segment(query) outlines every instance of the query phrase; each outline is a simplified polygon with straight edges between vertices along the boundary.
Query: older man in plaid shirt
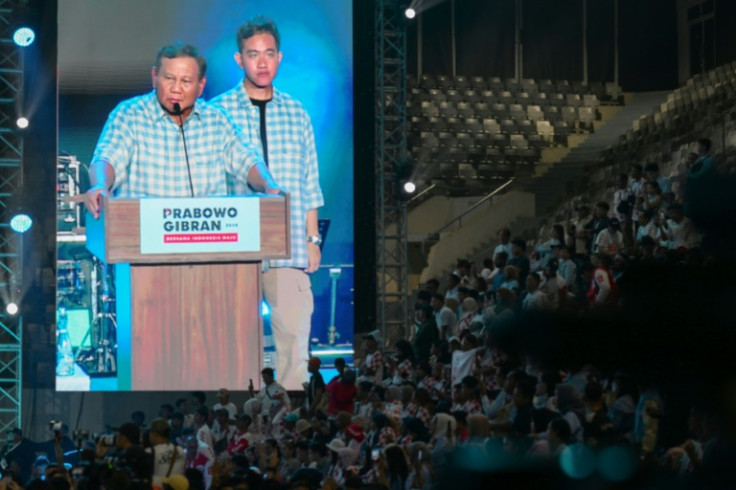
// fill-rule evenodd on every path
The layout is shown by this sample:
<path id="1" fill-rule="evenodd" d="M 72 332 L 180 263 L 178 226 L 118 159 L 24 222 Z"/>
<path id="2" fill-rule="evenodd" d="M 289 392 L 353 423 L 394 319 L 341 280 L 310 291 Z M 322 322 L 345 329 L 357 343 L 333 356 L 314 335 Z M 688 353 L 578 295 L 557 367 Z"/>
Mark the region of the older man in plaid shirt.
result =
<path id="1" fill-rule="evenodd" d="M 194 46 L 177 43 L 163 47 L 159 52 L 152 72 L 153 92 L 129 99 L 119 104 L 109 116 L 99 140 L 90 167 L 91 187 L 85 195 L 85 205 L 95 217 L 99 216 L 100 196 L 111 191 L 117 197 L 175 197 L 227 195 L 229 180 L 250 185 L 261 192 L 276 193 L 283 192 L 274 182 L 258 151 L 222 108 L 199 99 L 206 83 L 206 62 Z M 186 148 L 182 137 L 182 131 L 186 136 Z"/>
<path id="2" fill-rule="evenodd" d="M 280 383 L 288 390 L 301 390 L 308 377 L 307 366 L 311 317 L 314 306 L 310 280 L 307 274 L 317 271 L 321 258 L 317 208 L 324 204 L 319 178 L 318 165 L 312 123 L 301 103 L 274 88 L 273 84 L 282 56 L 279 47 L 280 38 L 276 25 L 270 20 L 258 18 L 244 24 L 237 32 L 238 51 L 234 59 L 244 71 L 244 80 L 235 87 L 214 99 L 228 111 L 249 137 L 251 142 L 261 148 L 269 170 L 291 196 L 291 223 L 292 259 L 270 261 L 263 277 L 264 296 L 271 309 L 271 321 L 278 360 L 276 372 Z M 240 193 L 242 182 L 234 182 L 235 191 Z"/>

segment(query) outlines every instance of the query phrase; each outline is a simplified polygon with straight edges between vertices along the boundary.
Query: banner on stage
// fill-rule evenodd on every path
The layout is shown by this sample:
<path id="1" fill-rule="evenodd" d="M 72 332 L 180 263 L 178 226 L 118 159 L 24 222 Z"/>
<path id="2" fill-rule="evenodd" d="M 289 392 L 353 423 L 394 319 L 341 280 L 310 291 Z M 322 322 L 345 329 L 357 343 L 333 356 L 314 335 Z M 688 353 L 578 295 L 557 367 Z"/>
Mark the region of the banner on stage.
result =
<path id="1" fill-rule="evenodd" d="M 140 200 L 140 233 L 141 253 L 148 254 L 241 252 L 256 252 L 260 250 L 260 204 L 258 199 L 220 197 L 222 198 L 153 198 Z"/>

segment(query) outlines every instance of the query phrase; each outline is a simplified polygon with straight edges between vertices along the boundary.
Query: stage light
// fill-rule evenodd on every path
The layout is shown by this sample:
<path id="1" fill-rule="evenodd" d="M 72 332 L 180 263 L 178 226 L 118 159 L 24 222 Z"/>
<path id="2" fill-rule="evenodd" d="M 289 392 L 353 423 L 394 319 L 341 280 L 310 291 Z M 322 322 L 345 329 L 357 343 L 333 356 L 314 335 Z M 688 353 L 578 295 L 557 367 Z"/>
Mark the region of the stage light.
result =
<path id="1" fill-rule="evenodd" d="M 416 185 L 411 181 L 406 181 L 403 185 L 403 189 L 405 193 L 410 194 L 414 193 L 416 190 Z"/>
<path id="2" fill-rule="evenodd" d="M 11 218 L 10 222 L 10 226 L 13 231 L 20 234 L 24 233 L 30 229 L 33 223 L 32 218 L 27 214 L 23 213 L 19 213 Z"/>
<path id="3" fill-rule="evenodd" d="M 21 129 L 25 129 L 27 128 L 29 124 L 29 120 L 25 117 L 19 117 L 16 122 L 17 126 Z"/>
<path id="4" fill-rule="evenodd" d="M 21 47 L 26 47 L 33 43 L 35 39 L 35 32 L 31 28 L 27 27 L 21 27 L 16 29 L 13 35 L 13 40 L 15 44 Z"/>
<path id="5" fill-rule="evenodd" d="M 264 301 L 262 301 L 261 313 L 263 317 L 268 317 L 270 314 L 270 308 L 268 304 Z"/>
<path id="6" fill-rule="evenodd" d="M 405 16 L 409 19 L 413 19 L 416 15 L 416 11 L 412 8 L 410 7 L 405 10 Z"/>
<path id="7" fill-rule="evenodd" d="M 17 314 L 19 309 L 18 305 L 14 302 L 11 302 L 6 305 L 6 312 L 11 315 L 13 315 Z"/>

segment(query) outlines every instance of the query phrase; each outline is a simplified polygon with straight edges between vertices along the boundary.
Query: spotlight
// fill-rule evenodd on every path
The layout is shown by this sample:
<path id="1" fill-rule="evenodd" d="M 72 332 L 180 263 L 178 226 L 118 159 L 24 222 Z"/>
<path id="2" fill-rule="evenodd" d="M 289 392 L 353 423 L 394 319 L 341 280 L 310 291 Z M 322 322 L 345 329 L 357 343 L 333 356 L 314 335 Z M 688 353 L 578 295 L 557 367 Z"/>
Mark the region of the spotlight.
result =
<path id="1" fill-rule="evenodd" d="M 16 122 L 17 126 L 21 129 L 25 129 L 27 128 L 29 124 L 29 120 L 25 117 L 19 117 Z"/>
<path id="2" fill-rule="evenodd" d="M 405 16 L 409 19 L 413 19 L 416 15 L 416 11 L 412 8 L 410 7 L 405 10 Z"/>
<path id="3" fill-rule="evenodd" d="M 19 213 L 11 218 L 10 222 L 10 226 L 13 231 L 20 234 L 24 233 L 30 229 L 33 223 L 32 218 L 27 214 L 23 213 Z"/>
<path id="4" fill-rule="evenodd" d="M 411 181 L 406 181 L 403 185 L 403 189 L 405 193 L 410 194 L 414 193 L 416 190 L 416 185 Z"/>
<path id="5" fill-rule="evenodd" d="M 18 305 L 14 302 L 11 302 L 6 305 L 6 312 L 11 315 L 13 315 L 17 314 L 19 309 Z"/>
<path id="6" fill-rule="evenodd" d="M 35 32 L 31 28 L 27 27 L 21 27 L 16 29 L 13 35 L 13 40 L 15 44 L 21 47 L 26 47 L 33 43 L 35 39 Z"/>

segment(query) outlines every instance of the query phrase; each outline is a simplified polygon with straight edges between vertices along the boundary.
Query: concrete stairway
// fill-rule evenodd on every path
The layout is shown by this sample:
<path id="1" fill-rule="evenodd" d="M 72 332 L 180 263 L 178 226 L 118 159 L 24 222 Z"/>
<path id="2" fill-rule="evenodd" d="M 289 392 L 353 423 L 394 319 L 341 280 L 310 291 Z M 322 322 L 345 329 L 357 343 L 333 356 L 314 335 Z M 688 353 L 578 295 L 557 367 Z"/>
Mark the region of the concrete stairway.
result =
<path id="1" fill-rule="evenodd" d="M 532 178 L 525 190 L 536 195 L 536 216 L 544 217 L 558 205 L 565 196 L 567 183 L 577 179 L 582 173 L 585 168 L 592 165 L 604 149 L 618 141 L 619 136 L 625 133 L 639 117 L 650 114 L 654 108 L 664 102 L 670 91 L 638 93 L 632 96 L 629 102 L 608 121 L 578 146 L 571 151 L 558 163 L 554 164 L 550 170 L 538 177 Z"/>

